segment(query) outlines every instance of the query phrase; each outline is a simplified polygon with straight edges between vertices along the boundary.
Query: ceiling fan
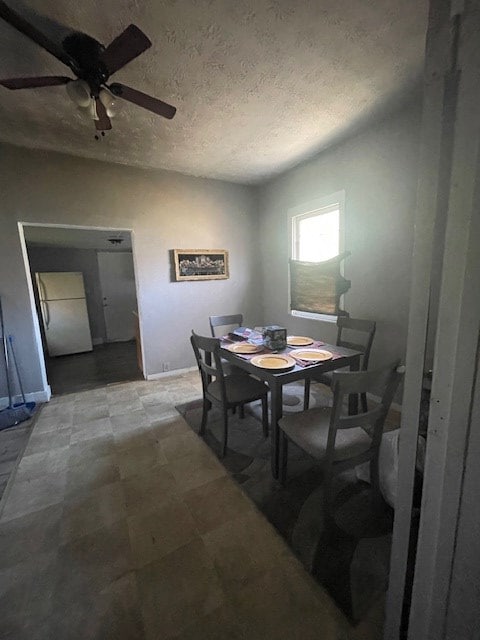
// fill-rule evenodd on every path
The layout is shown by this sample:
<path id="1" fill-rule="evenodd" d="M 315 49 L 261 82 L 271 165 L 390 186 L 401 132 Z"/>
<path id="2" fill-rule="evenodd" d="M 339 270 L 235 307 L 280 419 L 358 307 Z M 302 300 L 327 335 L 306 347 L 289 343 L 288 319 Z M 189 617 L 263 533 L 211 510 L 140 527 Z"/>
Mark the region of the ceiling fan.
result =
<path id="1" fill-rule="evenodd" d="M 63 39 L 61 46 L 51 40 L 0 0 L 0 17 L 70 68 L 77 79 L 61 76 L 52 76 L 17 78 L 0 80 L 0 84 L 10 90 L 28 89 L 61 85 L 66 85 L 67 93 L 77 105 L 86 111 L 94 119 L 96 130 L 103 134 L 112 127 L 110 118 L 114 116 L 114 104 L 117 97 L 126 100 L 154 113 L 169 119 L 173 118 L 176 112 L 176 108 L 158 99 L 120 83 L 106 84 L 111 76 L 150 47 L 152 43 L 139 28 L 131 24 L 106 47 L 90 36 L 79 32 L 74 32 Z"/>

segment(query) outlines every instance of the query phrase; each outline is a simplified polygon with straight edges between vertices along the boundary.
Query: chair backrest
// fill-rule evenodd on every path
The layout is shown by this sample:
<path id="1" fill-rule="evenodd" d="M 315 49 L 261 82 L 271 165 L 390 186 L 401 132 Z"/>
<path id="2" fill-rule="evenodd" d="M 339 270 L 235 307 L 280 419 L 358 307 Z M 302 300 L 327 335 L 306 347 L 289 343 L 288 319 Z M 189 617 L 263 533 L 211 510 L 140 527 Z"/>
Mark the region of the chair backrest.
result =
<path id="1" fill-rule="evenodd" d="M 220 353 L 220 340 L 217 338 L 201 336 L 193 331 L 190 339 L 194 352 L 201 377 L 204 396 L 208 393 L 208 386 L 214 378 L 219 381 L 222 400 L 226 401 L 226 393 L 225 388 L 224 375 Z"/>
<path id="2" fill-rule="evenodd" d="M 334 372 L 332 377 L 333 401 L 327 447 L 327 459 L 333 452 L 337 430 L 361 427 L 367 431 L 372 439 L 372 445 L 368 453 L 361 456 L 365 459 L 369 459 L 375 448 L 379 446 L 383 431 L 384 423 L 397 388 L 403 376 L 405 368 L 397 361 L 390 365 L 377 371 Z M 346 415 L 347 397 L 352 394 L 368 393 L 373 391 L 380 396 L 380 403 L 365 413 L 354 415 Z"/>
<path id="3" fill-rule="evenodd" d="M 230 315 L 209 316 L 209 320 L 211 332 L 212 337 L 216 337 L 216 333 L 215 329 L 219 327 L 230 327 L 235 328 L 239 327 L 243 325 L 243 314 L 232 314 Z"/>
<path id="4" fill-rule="evenodd" d="M 376 322 L 369 320 L 355 319 L 345 316 L 339 316 L 337 322 L 338 331 L 336 345 L 352 349 L 363 352 L 362 362 L 361 366 L 362 370 L 367 370 L 369 361 L 370 353 L 376 329 Z M 348 338 L 353 335 L 354 337 L 351 339 Z"/>

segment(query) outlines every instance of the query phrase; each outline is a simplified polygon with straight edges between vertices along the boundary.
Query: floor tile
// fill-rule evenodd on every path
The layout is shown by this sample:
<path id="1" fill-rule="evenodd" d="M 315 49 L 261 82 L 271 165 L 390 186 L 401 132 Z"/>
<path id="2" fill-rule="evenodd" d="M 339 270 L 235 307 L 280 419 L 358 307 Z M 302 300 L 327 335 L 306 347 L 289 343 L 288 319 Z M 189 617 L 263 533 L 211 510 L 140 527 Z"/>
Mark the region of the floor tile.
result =
<path id="1" fill-rule="evenodd" d="M 192 514 L 200 532 L 205 533 L 252 510 L 251 502 L 232 481 L 229 477 L 224 476 L 206 483 L 183 494 L 183 499 Z"/>
<path id="2" fill-rule="evenodd" d="M 175 479 L 179 491 L 185 492 L 200 486 L 222 476 L 227 475 L 225 469 L 211 453 L 206 448 L 199 448 L 198 451 L 182 457 L 168 464 L 167 467 Z"/>
<path id="3" fill-rule="evenodd" d="M 196 623 L 205 616 L 217 609 L 224 603 L 224 597 L 214 567 L 201 541 L 195 540 L 161 559 L 137 571 L 137 577 L 147 640 L 155 640 L 173 635 Z"/>
<path id="4" fill-rule="evenodd" d="M 65 493 L 66 477 L 66 471 L 58 473 L 45 473 L 43 477 L 29 480 L 14 482 L 7 497 L 4 509 L 1 516 L 3 521 L 10 520 L 45 508 L 51 505 L 59 503 L 63 501 Z"/>
<path id="5" fill-rule="evenodd" d="M 157 466 L 144 473 L 135 475 L 122 480 L 122 485 L 124 490 L 128 515 L 145 514 L 158 508 L 163 504 L 177 497 L 177 486 L 172 474 L 168 471 L 167 466 Z"/>
<path id="6" fill-rule="evenodd" d="M 112 416 L 111 420 L 112 426 L 113 435 L 124 432 L 131 433 L 138 429 L 149 426 L 149 421 L 146 414 L 143 410 L 138 410 L 136 411 L 132 411 L 119 415 Z"/>
<path id="7" fill-rule="evenodd" d="M 138 598 L 136 580 L 134 574 L 128 573 L 97 592 L 89 595 L 85 594 L 81 601 L 71 602 L 65 610 L 59 611 L 50 619 L 51 637 L 66 640 L 144 640 L 143 623 Z M 84 615 L 87 610 L 89 615 Z"/>
<path id="8" fill-rule="evenodd" d="M 110 414 L 108 405 L 103 401 L 102 401 L 97 404 L 93 404 L 90 406 L 85 406 L 77 407 L 73 415 L 73 425 L 82 424 L 95 420 L 103 418 L 108 418 Z"/>
<path id="9" fill-rule="evenodd" d="M 113 433 L 101 433 L 97 437 L 79 441 L 71 444 L 68 462 L 68 466 L 95 460 L 101 457 L 112 455 L 116 452 L 114 441 Z"/>
<path id="10" fill-rule="evenodd" d="M 85 494 L 104 485 L 114 482 L 120 479 L 120 473 L 117 465 L 115 455 L 99 457 L 93 460 L 89 460 L 75 464 L 70 464 L 67 473 L 67 481 L 65 495 L 67 499 Z"/>
<path id="11" fill-rule="evenodd" d="M 168 554 L 198 537 L 198 532 L 194 520 L 186 506 L 179 500 L 173 500 L 151 512 L 130 517 L 127 519 L 134 563 L 136 567 L 141 567 Z"/>
<path id="12" fill-rule="evenodd" d="M 65 501 L 61 520 L 60 539 L 62 543 L 66 543 L 102 528 L 107 527 L 118 521 L 126 518 L 126 508 L 124 492 L 120 481 L 105 485 L 85 495 Z"/>
<path id="13" fill-rule="evenodd" d="M 72 427 L 71 444 L 75 444 L 89 439 L 112 434 L 112 427 L 110 418 L 106 417 L 101 418 L 77 424 Z"/>
<path id="14" fill-rule="evenodd" d="M 44 619 L 50 615 L 52 609 L 57 569 L 57 552 L 38 554 L 26 561 L 0 571 L 0 611 L 2 612 L 1 625 L 2 632 L 7 637 L 15 638 L 20 637 L 26 619 L 38 621 Z"/>
<path id="15" fill-rule="evenodd" d="M 65 446 L 47 451 L 24 456 L 19 463 L 16 473 L 16 478 L 18 481 L 31 480 L 42 477 L 47 469 L 49 473 L 56 473 L 64 471 L 67 467 L 69 456 L 69 447 Z"/>
<path id="16" fill-rule="evenodd" d="M 178 634 L 172 635 L 170 639 L 181 640 L 250 640 L 241 628 L 237 620 L 233 607 L 224 604 L 207 615 L 196 619 L 194 623 L 188 626 Z"/>
<path id="17" fill-rule="evenodd" d="M 233 606 L 242 628 L 249 639 L 262 640 L 266 638 L 274 638 L 280 640 L 290 640 L 295 637 L 304 640 L 338 640 L 346 637 L 347 624 L 340 614 L 335 615 L 335 608 L 318 587 L 316 592 L 309 584 L 302 580 L 301 575 L 289 566 L 275 567 L 247 584 L 240 590 L 229 593 L 228 601 Z"/>
<path id="18" fill-rule="evenodd" d="M 37 555 L 49 551 L 53 551 L 58 548 L 60 539 L 60 525 L 63 508 L 62 504 L 56 504 L 20 517 L 0 522 L 0 569 L 31 560 Z"/>
<path id="19" fill-rule="evenodd" d="M 25 455 L 51 451 L 52 449 L 64 447 L 70 445 L 71 431 L 71 427 L 61 427 L 63 428 L 37 434 L 34 428 L 25 450 Z"/>
<path id="20" fill-rule="evenodd" d="M 205 640 L 308 639 L 338 640 L 346 638 L 344 621 L 326 595 L 313 583 L 275 531 L 226 474 L 225 469 L 174 408 L 174 400 L 201 397 L 197 371 L 163 380 L 131 382 L 53 398 L 41 415 L 9 491 L 0 523 L 0 595 L 2 640 L 144 640 Z M 96 418 L 107 408 L 110 417 Z"/>
<path id="21" fill-rule="evenodd" d="M 126 522 L 120 521 L 113 524 L 71 541 L 60 547 L 58 554 L 59 570 L 56 583 L 55 596 L 57 603 L 58 609 L 69 608 L 75 603 L 82 602 L 87 605 L 95 595 L 132 570 L 131 550 Z M 84 615 L 88 613 L 88 608 L 84 607 Z"/>
<path id="22" fill-rule="evenodd" d="M 110 416 L 123 415 L 121 414 L 130 413 L 134 411 L 139 411 L 143 410 L 143 406 L 139 398 L 137 397 L 134 399 L 124 400 L 120 400 L 109 404 L 109 412 Z"/>
<path id="23" fill-rule="evenodd" d="M 164 451 L 156 442 L 150 442 L 126 449 L 119 450 L 116 455 L 116 461 L 122 478 L 126 478 L 133 475 L 144 473 L 153 467 L 163 465 L 167 463 Z"/>
<path id="24" fill-rule="evenodd" d="M 156 439 L 160 441 L 173 435 L 186 434 L 191 433 L 191 430 L 183 418 L 176 411 L 174 415 L 163 415 L 151 417 L 149 425 L 152 433 Z"/>
<path id="25" fill-rule="evenodd" d="M 160 440 L 160 443 L 165 456 L 168 462 L 172 462 L 186 455 L 197 453 L 204 445 L 197 435 L 190 430 L 187 433 L 182 430 L 178 430 L 171 435 Z"/>

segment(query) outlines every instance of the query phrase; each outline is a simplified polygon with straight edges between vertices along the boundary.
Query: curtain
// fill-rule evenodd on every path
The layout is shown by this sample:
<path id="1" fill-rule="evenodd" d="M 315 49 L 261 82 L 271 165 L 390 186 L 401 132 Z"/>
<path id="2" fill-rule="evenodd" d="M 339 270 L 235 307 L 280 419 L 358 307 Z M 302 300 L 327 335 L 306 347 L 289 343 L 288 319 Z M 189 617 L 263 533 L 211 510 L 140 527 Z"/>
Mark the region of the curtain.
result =
<path id="1" fill-rule="evenodd" d="M 331 315 L 346 315 L 340 308 L 340 296 L 350 289 L 351 283 L 340 274 L 340 262 L 350 254 L 346 252 L 327 261 L 321 262 L 306 262 L 294 260 L 290 260 L 290 280 L 291 306 L 292 310 Z"/>

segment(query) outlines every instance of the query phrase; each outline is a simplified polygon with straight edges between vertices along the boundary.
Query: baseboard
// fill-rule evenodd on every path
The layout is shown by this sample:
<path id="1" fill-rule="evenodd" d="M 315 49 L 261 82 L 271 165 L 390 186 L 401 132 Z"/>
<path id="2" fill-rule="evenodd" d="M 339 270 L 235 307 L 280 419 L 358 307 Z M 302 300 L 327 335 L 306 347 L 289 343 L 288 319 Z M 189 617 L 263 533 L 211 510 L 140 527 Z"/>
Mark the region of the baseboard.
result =
<path id="1" fill-rule="evenodd" d="M 25 393 L 25 398 L 27 402 L 44 403 L 49 401 L 51 397 L 51 389 L 49 384 L 46 389 L 42 391 L 38 391 L 30 393 Z M 8 397 L 0 397 L 0 408 L 6 408 L 9 402 Z M 21 395 L 15 395 L 12 399 L 14 404 L 18 404 L 24 401 Z"/>
<path id="2" fill-rule="evenodd" d="M 193 367 L 178 369 L 166 372 L 162 372 L 153 374 L 149 374 L 146 376 L 146 380 L 150 381 L 159 379 L 183 374 L 198 370 L 197 366 Z"/>

